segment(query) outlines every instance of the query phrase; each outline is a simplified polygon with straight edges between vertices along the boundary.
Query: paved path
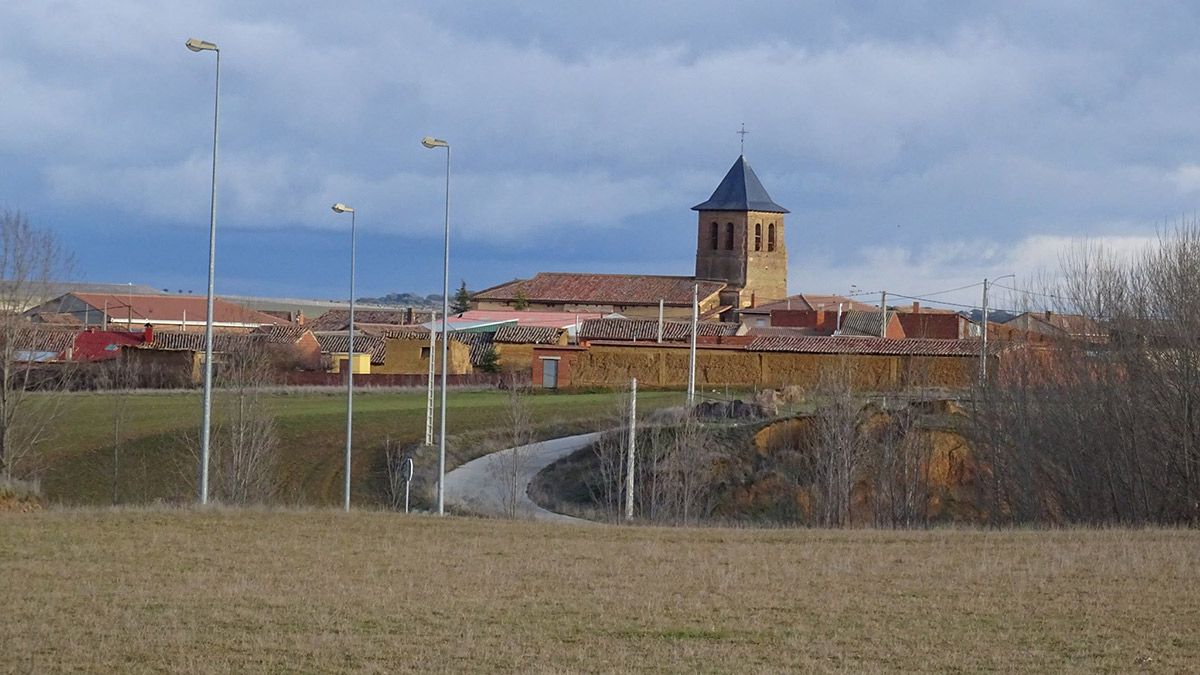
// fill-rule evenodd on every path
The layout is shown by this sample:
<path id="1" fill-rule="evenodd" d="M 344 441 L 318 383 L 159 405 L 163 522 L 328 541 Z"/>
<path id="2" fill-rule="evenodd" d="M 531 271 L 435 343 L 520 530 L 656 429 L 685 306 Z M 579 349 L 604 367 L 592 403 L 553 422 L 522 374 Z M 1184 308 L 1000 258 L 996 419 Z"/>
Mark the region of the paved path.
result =
<path id="1" fill-rule="evenodd" d="M 554 439 L 489 454 L 462 465 L 447 474 L 445 498 L 448 505 L 482 515 L 497 516 L 508 516 L 504 476 L 515 451 L 519 462 L 518 468 L 519 492 L 517 496 L 516 515 L 520 518 L 559 522 L 582 523 L 592 522 L 550 511 L 539 506 L 530 499 L 527 492 L 529 484 L 541 470 L 560 459 L 595 442 L 602 435 L 597 432 Z"/>

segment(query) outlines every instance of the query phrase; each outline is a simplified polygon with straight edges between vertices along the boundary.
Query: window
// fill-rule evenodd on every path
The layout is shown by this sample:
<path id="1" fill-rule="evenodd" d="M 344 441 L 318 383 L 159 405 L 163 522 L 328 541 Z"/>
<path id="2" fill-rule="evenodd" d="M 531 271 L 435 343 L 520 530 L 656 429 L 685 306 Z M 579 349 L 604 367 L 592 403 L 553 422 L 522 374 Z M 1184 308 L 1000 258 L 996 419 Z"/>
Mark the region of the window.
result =
<path id="1" fill-rule="evenodd" d="M 421 359 L 424 360 L 430 358 L 430 348 L 426 346 L 425 347 L 421 347 L 420 354 Z"/>
<path id="2" fill-rule="evenodd" d="M 711 223 L 710 246 L 711 250 L 717 250 L 719 247 L 719 226 L 717 222 Z"/>
<path id="3" fill-rule="evenodd" d="M 762 251 L 762 223 L 755 223 L 755 228 L 754 251 Z"/>
<path id="4" fill-rule="evenodd" d="M 734 250 L 734 224 L 730 222 L 726 224 L 726 239 L 725 246 L 726 250 Z"/>
<path id="5" fill-rule="evenodd" d="M 774 223 L 770 223 L 768 227 L 768 251 L 776 251 L 776 229 Z"/>

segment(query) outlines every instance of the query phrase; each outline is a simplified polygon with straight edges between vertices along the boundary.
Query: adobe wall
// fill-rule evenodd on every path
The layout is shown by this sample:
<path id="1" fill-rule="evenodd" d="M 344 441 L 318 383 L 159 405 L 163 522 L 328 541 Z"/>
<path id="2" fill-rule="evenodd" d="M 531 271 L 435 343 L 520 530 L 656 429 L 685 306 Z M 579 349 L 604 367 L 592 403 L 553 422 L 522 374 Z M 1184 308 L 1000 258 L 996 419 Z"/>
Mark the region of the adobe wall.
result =
<path id="1" fill-rule="evenodd" d="M 429 340 L 399 339 L 388 339 L 385 343 L 385 354 L 384 363 L 373 368 L 372 372 L 382 374 L 409 374 L 420 375 L 429 373 L 429 358 L 422 355 L 422 349 L 429 349 Z M 451 339 L 448 348 L 449 374 L 455 375 L 473 373 L 473 368 L 470 362 L 469 346 Z M 441 345 L 439 341 L 435 348 L 440 357 Z"/>
<path id="2" fill-rule="evenodd" d="M 912 387 L 942 387 L 953 388 L 970 386 L 979 362 L 972 357 L 946 356 L 836 355 L 777 352 L 751 352 L 740 349 L 700 348 L 697 352 L 696 387 L 785 387 L 817 388 L 823 374 L 848 369 L 853 389 L 868 391 L 891 391 Z M 685 388 L 687 381 L 689 349 L 677 346 L 633 346 L 594 344 L 588 348 L 572 351 L 569 375 L 560 369 L 560 387 L 624 387 L 634 376 L 645 387 Z M 538 347 L 533 354 L 533 361 L 550 352 Z"/>

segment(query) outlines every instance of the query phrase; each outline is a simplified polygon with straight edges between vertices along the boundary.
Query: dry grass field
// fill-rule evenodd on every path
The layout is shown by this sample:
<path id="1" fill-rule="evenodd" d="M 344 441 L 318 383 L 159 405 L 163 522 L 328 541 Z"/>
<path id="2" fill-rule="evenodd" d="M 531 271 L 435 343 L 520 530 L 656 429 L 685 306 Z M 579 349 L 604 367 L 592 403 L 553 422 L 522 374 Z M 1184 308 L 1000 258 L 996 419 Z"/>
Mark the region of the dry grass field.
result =
<path id="1" fill-rule="evenodd" d="M 291 672 L 498 671 L 873 671 L 1179 672 L 1200 670 L 1200 532 L 1175 530 L 959 531 L 912 532 L 630 528 L 550 525 L 370 512 L 130 510 L 54 510 L 33 514 L 0 514 L 0 672 L 266 671 Z"/>

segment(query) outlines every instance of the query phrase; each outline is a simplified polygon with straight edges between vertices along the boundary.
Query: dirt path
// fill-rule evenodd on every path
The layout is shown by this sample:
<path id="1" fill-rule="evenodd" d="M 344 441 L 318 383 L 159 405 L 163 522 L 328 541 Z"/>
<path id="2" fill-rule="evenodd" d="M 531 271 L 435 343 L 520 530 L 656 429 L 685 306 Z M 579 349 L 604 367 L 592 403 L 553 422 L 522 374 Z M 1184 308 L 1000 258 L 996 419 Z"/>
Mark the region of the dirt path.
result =
<path id="1" fill-rule="evenodd" d="M 527 492 L 530 483 L 540 471 L 554 462 L 596 441 L 601 435 L 597 432 L 559 438 L 508 449 L 480 457 L 460 466 L 446 475 L 446 502 L 448 506 L 483 515 L 504 517 L 508 515 L 505 485 L 508 472 L 512 469 L 513 456 L 516 452 L 518 490 L 516 512 L 518 518 L 579 524 L 591 522 L 543 509 L 530 499 Z"/>

